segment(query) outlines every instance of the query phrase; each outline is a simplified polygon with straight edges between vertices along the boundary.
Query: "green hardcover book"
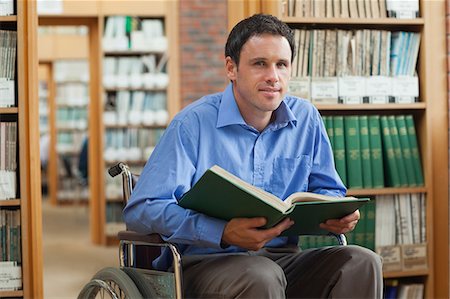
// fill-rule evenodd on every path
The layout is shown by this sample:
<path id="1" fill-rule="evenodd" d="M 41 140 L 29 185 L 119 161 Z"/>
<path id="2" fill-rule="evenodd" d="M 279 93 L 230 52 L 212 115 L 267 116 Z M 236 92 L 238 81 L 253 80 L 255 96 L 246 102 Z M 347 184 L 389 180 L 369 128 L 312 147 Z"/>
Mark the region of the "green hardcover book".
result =
<path id="1" fill-rule="evenodd" d="M 329 219 L 339 219 L 353 212 L 370 200 L 351 197 L 339 198 L 306 192 L 300 192 L 294 193 L 284 200 L 273 195 L 244 181 L 216 165 L 206 171 L 196 184 L 187 192 L 183 195 L 179 202 L 179 206 L 189 209 L 217 218 L 229 221 L 234 218 L 265 217 L 267 222 L 264 228 L 272 227 L 288 216 L 296 222 L 282 234 L 284 235 L 293 235 L 312 234 L 321 235 L 329 233 L 320 228 L 320 224 Z"/>
<path id="2" fill-rule="evenodd" d="M 332 147 L 334 150 L 334 138 L 333 121 L 332 116 L 322 116 L 323 119 L 327 134 L 329 138 Z"/>
<path id="3" fill-rule="evenodd" d="M 375 202 L 376 201 L 372 200 L 366 205 L 365 206 L 366 217 L 365 228 L 365 247 L 370 249 L 375 252 Z"/>
<path id="4" fill-rule="evenodd" d="M 325 245 L 325 236 L 321 235 L 317 236 L 311 236 L 315 241 L 315 248 L 317 248 L 324 247 Z"/>
<path id="5" fill-rule="evenodd" d="M 349 232 L 345 234 L 347 242 L 347 244 L 354 244 L 354 231 L 350 231 L 352 232 Z"/>
<path id="6" fill-rule="evenodd" d="M 411 153 L 411 147 L 409 141 L 406 124 L 405 117 L 404 115 L 399 115 L 395 117 L 398 130 L 398 134 L 404 162 L 406 171 L 406 175 L 409 187 L 417 186 L 417 182 L 413 164 Z"/>
<path id="7" fill-rule="evenodd" d="M 307 235 L 301 235 L 303 236 L 299 236 L 298 246 L 302 249 L 305 250 L 311 248 L 310 245 L 310 240 L 311 236 Z"/>
<path id="8" fill-rule="evenodd" d="M 362 173 L 363 187 L 366 188 L 373 188 L 372 167 L 370 147 L 369 133 L 368 116 L 366 115 L 360 115 L 359 118 L 360 140 L 361 158 Z"/>
<path id="9" fill-rule="evenodd" d="M 364 206 L 359 209 L 360 214 L 360 218 L 356 226 L 353 231 L 354 235 L 354 237 L 353 244 L 366 247 L 365 237 L 366 221 L 366 211 L 365 206 Z"/>
<path id="10" fill-rule="evenodd" d="M 316 238 L 317 240 L 316 236 L 307 236 L 309 240 L 308 244 L 308 248 L 317 248 L 317 242 Z"/>
<path id="11" fill-rule="evenodd" d="M 344 123 L 345 147 L 347 167 L 347 182 L 349 188 L 363 188 L 362 170 L 361 157 L 360 140 L 360 136 L 359 123 L 358 116 L 344 116 Z"/>
<path id="12" fill-rule="evenodd" d="M 418 145 L 417 142 L 417 137 L 414 123 L 413 116 L 411 115 L 407 115 L 406 114 L 405 119 L 407 130 L 409 141 L 411 148 L 411 155 L 416 181 L 417 186 L 423 186 L 424 182 L 421 162 Z"/>
<path id="13" fill-rule="evenodd" d="M 334 144 L 333 150 L 336 169 L 344 185 L 348 185 L 347 179 L 346 162 L 345 140 L 344 131 L 344 120 L 343 116 L 334 116 L 332 119 L 333 128 Z"/>
<path id="14" fill-rule="evenodd" d="M 400 187 L 407 187 L 408 185 L 408 181 L 406 172 L 405 161 L 403 157 L 402 150 L 400 143 L 397 125 L 396 126 L 395 116 L 391 115 L 392 116 L 388 116 L 388 123 L 390 128 L 391 138 L 398 170 L 399 174 L 400 183 Z"/>
<path id="15" fill-rule="evenodd" d="M 400 180 L 393 146 L 387 116 L 381 116 L 380 119 L 381 133 L 383 144 L 383 156 L 387 166 L 385 169 L 386 179 L 386 185 L 392 187 L 400 187 Z"/>
<path id="16" fill-rule="evenodd" d="M 369 129 L 369 136 L 371 157 L 372 182 L 374 188 L 383 188 L 385 184 L 384 181 L 384 169 L 382 151 L 382 145 L 380 129 L 380 115 L 372 115 L 368 117 Z"/>

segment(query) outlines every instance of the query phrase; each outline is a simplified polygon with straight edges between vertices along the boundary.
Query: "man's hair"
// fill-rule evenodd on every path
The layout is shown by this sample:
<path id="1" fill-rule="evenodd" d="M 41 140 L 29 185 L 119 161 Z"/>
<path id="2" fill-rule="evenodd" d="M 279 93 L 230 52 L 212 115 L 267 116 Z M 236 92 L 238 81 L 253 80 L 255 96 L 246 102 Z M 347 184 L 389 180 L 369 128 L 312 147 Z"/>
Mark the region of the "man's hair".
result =
<path id="1" fill-rule="evenodd" d="M 278 35 L 286 38 L 290 46 L 292 54 L 291 57 L 291 62 L 293 61 L 295 54 L 295 43 L 293 30 L 289 28 L 286 24 L 274 16 L 265 14 L 256 14 L 241 21 L 234 26 L 229 35 L 225 47 L 225 57 L 230 56 L 233 61 L 239 66 L 240 53 L 243 46 L 251 37 L 265 34 Z"/>

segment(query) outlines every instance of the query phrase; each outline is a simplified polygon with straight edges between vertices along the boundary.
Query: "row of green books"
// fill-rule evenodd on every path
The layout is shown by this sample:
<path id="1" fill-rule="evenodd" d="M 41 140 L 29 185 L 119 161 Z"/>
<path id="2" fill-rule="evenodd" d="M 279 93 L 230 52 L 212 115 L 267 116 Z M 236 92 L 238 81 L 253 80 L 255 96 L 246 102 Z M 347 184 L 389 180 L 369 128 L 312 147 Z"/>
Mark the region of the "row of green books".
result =
<path id="1" fill-rule="evenodd" d="M 0 209 L 0 261 L 14 261 L 21 264 L 21 249 L 20 242 L 21 238 L 20 219 L 20 210 L 14 209 Z"/>
<path id="2" fill-rule="evenodd" d="M 422 186 L 424 182 L 414 122 L 412 115 L 351 115 L 347 116 L 322 116 L 333 150 L 336 168 L 344 184 L 350 188 L 412 187 Z"/>

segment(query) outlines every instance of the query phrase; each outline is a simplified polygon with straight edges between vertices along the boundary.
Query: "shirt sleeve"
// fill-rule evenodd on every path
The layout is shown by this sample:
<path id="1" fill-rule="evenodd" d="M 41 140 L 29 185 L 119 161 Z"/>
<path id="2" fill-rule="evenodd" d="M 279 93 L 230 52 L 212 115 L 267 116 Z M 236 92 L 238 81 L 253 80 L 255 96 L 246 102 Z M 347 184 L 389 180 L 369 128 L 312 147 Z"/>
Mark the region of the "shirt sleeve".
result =
<path id="1" fill-rule="evenodd" d="M 200 247 L 220 248 L 221 239 L 226 222 L 181 207 L 177 204 L 180 197 L 190 189 L 196 169 L 195 168 L 197 156 L 196 143 L 198 138 L 192 134 L 195 130 L 185 130 L 187 126 L 178 120 L 174 120 L 166 130 L 144 168 L 128 203 L 124 210 L 123 217 L 128 229 L 141 233 L 159 233 L 164 240 L 180 244 L 193 244 Z"/>
<path id="2" fill-rule="evenodd" d="M 313 137 L 314 143 L 312 162 L 312 169 L 309 180 L 309 192 L 318 193 L 333 196 L 343 197 L 346 193 L 346 189 L 335 168 L 333 153 L 329 139 L 327 135 L 325 127 L 320 115 L 316 110 L 314 121 Z"/>

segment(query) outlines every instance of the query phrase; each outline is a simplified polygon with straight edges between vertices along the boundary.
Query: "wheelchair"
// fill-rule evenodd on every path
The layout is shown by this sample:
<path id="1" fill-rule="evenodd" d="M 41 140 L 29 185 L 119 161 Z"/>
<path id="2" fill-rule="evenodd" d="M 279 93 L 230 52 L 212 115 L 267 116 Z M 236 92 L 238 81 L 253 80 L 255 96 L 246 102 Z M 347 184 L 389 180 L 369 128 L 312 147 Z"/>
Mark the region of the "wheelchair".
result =
<path id="1" fill-rule="evenodd" d="M 176 246 L 169 242 L 163 241 L 159 234 L 154 233 L 146 235 L 127 230 L 118 232 L 119 246 L 119 264 L 120 268 L 108 267 L 102 269 L 95 274 L 90 281 L 86 284 L 78 295 L 78 299 L 93 298 L 111 298 L 115 299 L 124 298 L 172 298 L 179 299 L 183 298 L 181 255 Z M 126 164 L 120 162 L 107 170 L 111 177 L 115 177 L 120 174 L 122 175 L 123 201 L 124 206 L 125 206 L 138 179 L 139 175 L 132 173 Z M 157 270 L 152 267 L 152 261 L 158 257 L 162 247 L 166 247 L 170 249 L 173 259 L 173 271 L 166 272 Z M 347 245 L 345 235 L 329 234 L 337 239 L 339 245 Z"/>

